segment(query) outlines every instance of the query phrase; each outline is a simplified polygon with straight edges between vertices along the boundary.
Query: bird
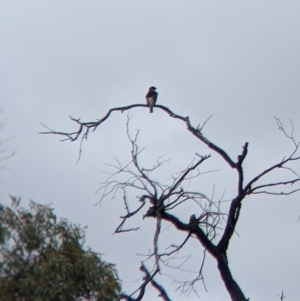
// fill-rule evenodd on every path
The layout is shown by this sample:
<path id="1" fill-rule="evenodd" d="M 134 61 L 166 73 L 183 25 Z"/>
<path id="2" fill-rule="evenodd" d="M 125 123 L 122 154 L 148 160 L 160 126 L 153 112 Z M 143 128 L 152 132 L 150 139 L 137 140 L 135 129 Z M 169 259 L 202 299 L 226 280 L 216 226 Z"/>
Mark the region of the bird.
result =
<path id="1" fill-rule="evenodd" d="M 156 87 L 152 86 L 151 86 L 148 91 L 148 92 L 145 97 L 146 99 L 147 104 L 150 108 L 150 113 L 153 113 L 153 108 L 157 100 L 158 94 L 156 91 Z"/>

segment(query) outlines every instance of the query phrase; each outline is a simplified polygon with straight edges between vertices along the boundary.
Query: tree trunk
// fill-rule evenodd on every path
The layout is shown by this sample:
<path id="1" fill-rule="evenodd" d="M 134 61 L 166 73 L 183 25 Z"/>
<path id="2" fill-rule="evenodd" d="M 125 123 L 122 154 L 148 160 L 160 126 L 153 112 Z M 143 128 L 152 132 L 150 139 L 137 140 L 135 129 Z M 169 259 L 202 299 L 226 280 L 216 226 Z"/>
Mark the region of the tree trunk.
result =
<path id="1" fill-rule="evenodd" d="M 226 253 L 221 253 L 216 256 L 216 259 L 218 263 L 218 268 L 222 279 L 230 296 L 232 301 L 247 301 L 247 300 L 242 291 L 239 286 L 233 278 L 230 270 L 228 264 Z"/>

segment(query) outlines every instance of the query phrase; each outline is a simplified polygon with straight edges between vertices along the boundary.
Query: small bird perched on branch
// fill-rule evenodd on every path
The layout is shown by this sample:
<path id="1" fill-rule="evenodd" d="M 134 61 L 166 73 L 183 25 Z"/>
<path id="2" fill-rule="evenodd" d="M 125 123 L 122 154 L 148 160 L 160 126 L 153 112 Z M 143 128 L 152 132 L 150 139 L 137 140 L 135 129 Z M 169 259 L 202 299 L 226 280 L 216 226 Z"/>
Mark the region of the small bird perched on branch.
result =
<path id="1" fill-rule="evenodd" d="M 146 97 L 146 100 L 147 104 L 150 108 L 150 113 L 153 113 L 153 108 L 157 100 L 158 94 L 155 90 L 156 90 L 156 88 L 152 86 L 149 89 L 149 90 L 145 97 Z"/>

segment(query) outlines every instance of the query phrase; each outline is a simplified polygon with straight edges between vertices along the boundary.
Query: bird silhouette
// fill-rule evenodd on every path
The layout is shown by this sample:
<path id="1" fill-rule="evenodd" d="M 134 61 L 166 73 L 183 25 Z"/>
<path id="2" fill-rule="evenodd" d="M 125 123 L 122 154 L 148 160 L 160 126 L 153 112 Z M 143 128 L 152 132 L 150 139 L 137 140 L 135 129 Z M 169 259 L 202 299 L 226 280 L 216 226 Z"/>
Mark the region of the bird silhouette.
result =
<path id="1" fill-rule="evenodd" d="M 156 93 L 156 88 L 152 86 L 149 89 L 149 90 L 145 97 L 146 99 L 147 104 L 150 108 L 150 113 L 153 113 L 153 108 L 156 103 L 158 95 L 157 91 Z"/>

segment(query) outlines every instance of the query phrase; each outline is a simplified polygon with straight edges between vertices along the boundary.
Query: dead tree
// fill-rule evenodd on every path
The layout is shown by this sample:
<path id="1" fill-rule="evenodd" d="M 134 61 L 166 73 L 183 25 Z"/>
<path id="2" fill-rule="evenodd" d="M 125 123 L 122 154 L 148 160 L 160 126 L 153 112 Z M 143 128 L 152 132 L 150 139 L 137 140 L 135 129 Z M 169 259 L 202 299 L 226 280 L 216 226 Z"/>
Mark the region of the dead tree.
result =
<path id="1" fill-rule="evenodd" d="M 191 238 L 196 239 L 203 248 L 203 259 L 197 276 L 190 281 L 186 281 L 179 286 L 184 291 L 193 291 L 195 283 L 203 280 L 202 270 L 206 254 L 211 255 L 216 260 L 219 273 L 232 301 L 244 301 L 248 300 L 232 275 L 227 258 L 227 250 L 240 216 L 242 205 L 246 198 L 255 194 L 265 194 L 287 196 L 300 190 L 291 186 L 299 181 L 300 177 L 292 168 L 294 162 L 300 159 L 297 153 L 299 146 L 293 135 L 293 124 L 290 134 L 285 130 L 279 119 L 275 118 L 280 131 L 293 143 L 293 151 L 279 162 L 260 172 L 248 182 L 244 181 L 243 164 L 248 152 L 248 141 L 243 145 L 242 152 L 234 159 L 230 157 L 226 151 L 215 144 L 203 135 L 203 126 L 194 127 L 188 118 L 174 113 L 167 107 L 160 105 L 154 106 L 168 114 L 170 118 L 174 118 L 185 124 L 188 131 L 204 144 L 214 153 L 221 157 L 231 169 L 235 170 L 237 177 L 237 184 L 236 195 L 231 199 L 227 212 L 221 209 L 221 200 L 216 201 L 199 191 L 189 190 L 184 183 L 191 179 L 196 179 L 200 174 L 199 167 L 209 159 L 210 155 L 196 155 L 192 163 L 180 172 L 172 176 L 170 184 L 164 185 L 152 177 L 153 172 L 162 166 L 165 162 L 162 158 L 158 158 L 155 167 L 146 169 L 139 162 L 139 156 L 142 150 L 138 146 L 137 142 L 139 131 L 132 137 L 129 131 L 129 117 L 127 123 L 127 135 L 131 145 L 131 161 L 124 166 L 118 161 L 111 167 L 116 169 L 101 186 L 101 200 L 109 196 L 114 197 L 118 191 L 122 191 L 126 212 L 117 228 L 116 233 L 138 230 L 138 228 L 125 228 L 126 221 L 146 209 L 146 213 L 142 218 L 152 218 L 156 220 L 156 229 L 153 235 L 153 250 L 141 264 L 140 270 L 143 274 L 143 281 L 136 291 L 130 294 L 122 293 L 119 300 L 136 301 L 142 300 L 147 285 L 151 284 L 159 293 L 160 298 L 166 301 L 171 300 L 166 291 L 156 280 L 156 276 L 166 267 L 171 267 L 168 262 L 177 256 Z M 75 141 L 80 140 L 80 155 L 82 142 L 88 139 L 89 131 L 94 131 L 116 111 L 123 112 L 138 107 L 148 107 L 141 104 L 135 104 L 127 106 L 111 108 L 104 117 L 93 122 L 86 122 L 70 117 L 78 126 L 77 130 L 71 133 L 55 131 L 45 126 L 48 130 L 42 134 L 51 134 L 63 136 L 64 140 Z M 171 245 L 169 251 L 162 251 L 159 245 L 162 223 L 168 223 L 186 236 L 180 245 Z M 197 205 L 197 211 L 191 215 L 188 221 L 183 221 L 174 210 L 191 202 Z M 276 182 L 268 182 L 266 175 L 282 169 L 290 172 L 290 179 L 280 179 Z M 127 192 L 131 188 L 139 192 L 138 202 L 128 199 Z M 135 210 L 131 210 L 130 202 L 135 202 Z M 151 268 L 146 264 L 149 259 L 153 260 Z M 120 180 L 119 175 L 125 176 Z M 262 182 L 263 178 L 267 182 Z"/>

